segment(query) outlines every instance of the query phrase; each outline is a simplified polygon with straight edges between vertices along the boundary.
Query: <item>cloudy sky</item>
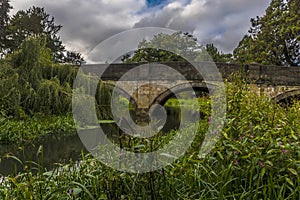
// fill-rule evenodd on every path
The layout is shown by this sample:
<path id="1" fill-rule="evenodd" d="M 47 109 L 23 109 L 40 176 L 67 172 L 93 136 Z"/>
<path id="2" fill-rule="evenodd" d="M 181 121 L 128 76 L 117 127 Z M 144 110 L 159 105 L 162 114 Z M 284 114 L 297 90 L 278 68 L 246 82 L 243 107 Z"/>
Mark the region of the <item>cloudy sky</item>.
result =
<path id="1" fill-rule="evenodd" d="M 102 41 L 117 33 L 137 27 L 160 27 L 173 29 L 191 33 L 196 37 L 201 44 L 214 43 L 222 52 L 231 52 L 246 33 L 250 26 L 250 18 L 263 15 L 271 0 L 10 0 L 14 8 L 11 14 L 19 10 L 26 9 L 32 6 L 39 6 L 44 7 L 47 12 L 54 17 L 57 24 L 63 25 L 60 35 L 64 43 L 70 50 L 74 50 L 80 52 L 86 56 L 90 50 Z"/>

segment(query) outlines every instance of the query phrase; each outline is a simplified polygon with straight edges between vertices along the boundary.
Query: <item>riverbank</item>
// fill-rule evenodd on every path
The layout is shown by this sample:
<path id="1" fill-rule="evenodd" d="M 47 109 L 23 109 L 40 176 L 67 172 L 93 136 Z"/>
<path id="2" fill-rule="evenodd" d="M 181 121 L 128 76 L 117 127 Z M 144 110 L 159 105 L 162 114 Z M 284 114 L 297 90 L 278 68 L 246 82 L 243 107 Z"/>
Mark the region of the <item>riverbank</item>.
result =
<path id="1" fill-rule="evenodd" d="M 163 168 L 152 172 L 140 174 L 120 172 L 109 168 L 89 154 L 81 154 L 79 167 L 73 161 L 65 165 L 57 164 L 53 170 L 48 171 L 41 167 L 34 170 L 23 165 L 25 171 L 14 174 L 10 174 L 0 187 L 0 199 L 7 199 L 149 199 L 286 199 L 299 200 L 300 194 L 300 101 L 295 101 L 287 107 L 283 107 L 271 101 L 268 97 L 249 92 L 246 85 L 232 85 L 227 90 L 227 113 L 224 126 L 217 142 L 206 156 L 201 155 L 201 145 L 211 122 L 210 115 L 203 117 L 194 141 L 184 155 L 174 162 Z M 149 152 L 154 145 L 145 145 L 157 142 L 157 147 L 171 141 L 176 132 L 169 134 L 159 135 L 158 137 L 145 140 L 132 139 L 128 136 L 124 139 L 128 145 L 126 150 L 130 151 L 141 150 L 134 147 L 143 147 L 140 152 Z"/>

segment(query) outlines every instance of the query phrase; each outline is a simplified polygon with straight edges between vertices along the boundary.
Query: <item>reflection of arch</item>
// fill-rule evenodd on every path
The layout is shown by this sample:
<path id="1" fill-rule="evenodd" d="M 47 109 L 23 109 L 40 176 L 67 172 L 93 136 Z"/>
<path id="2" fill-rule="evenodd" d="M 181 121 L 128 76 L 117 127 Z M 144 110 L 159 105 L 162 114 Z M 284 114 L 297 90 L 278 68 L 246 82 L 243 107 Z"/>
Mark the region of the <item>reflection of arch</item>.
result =
<path id="1" fill-rule="evenodd" d="M 192 82 L 190 83 L 185 83 L 177 85 L 172 88 L 171 88 L 164 92 L 154 99 L 155 100 L 151 103 L 150 108 L 153 104 L 157 104 L 164 105 L 167 100 L 174 95 L 174 91 L 176 93 L 187 91 L 191 88 L 193 88 L 194 91 L 198 91 L 207 93 L 208 95 L 209 91 L 209 90 L 213 90 L 217 87 L 215 85 L 207 83 L 201 82 L 202 83 Z"/>
<path id="2" fill-rule="evenodd" d="M 117 93 L 118 92 L 124 97 L 129 100 L 129 101 L 135 109 L 136 107 L 137 109 L 137 104 L 135 100 L 123 89 L 112 83 L 106 82 L 102 82 L 103 85 L 109 89 L 111 89 L 112 94 L 114 89 L 116 88 L 117 89 Z"/>
<path id="3" fill-rule="evenodd" d="M 280 94 L 274 97 L 273 96 L 273 101 L 274 101 L 278 103 L 287 103 L 291 101 L 291 100 L 295 98 L 300 100 L 300 89 L 293 89 L 295 90 L 291 90 Z"/>

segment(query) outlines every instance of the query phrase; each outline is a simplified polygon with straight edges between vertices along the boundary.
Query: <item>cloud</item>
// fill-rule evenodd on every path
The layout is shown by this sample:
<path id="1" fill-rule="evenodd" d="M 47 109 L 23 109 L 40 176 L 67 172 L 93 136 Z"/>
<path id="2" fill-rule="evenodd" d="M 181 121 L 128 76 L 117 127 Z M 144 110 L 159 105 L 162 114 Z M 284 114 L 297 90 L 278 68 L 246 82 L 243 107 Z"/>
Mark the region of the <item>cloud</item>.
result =
<path id="1" fill-rule="evenodd" d="M 262 15 L 269 4 L 270 0 L 263 1 L 261 0 L 208 0 L 191 0 L 188 4 L 184 4 L 184 1 L 172 1 L 163 8 L 150 13 L 139 21 L 134 27 L 141 27 L 154 25 L 157 26 L 161 26 L 177 30 L 188 31 L 198 38 L 198 41 L 203 44 L 208 43 L 214 43 L 218 48 L 224 52 L 231 52 L 237 45 L 250 26 L 250 18 Z"/>
<path id="2" fill-rule="evenodd" d="M 146 6 L 144 0 L 84 0 L 86 1 L 78 0 L 54 0 L 50 1 L 30 0 L 26 1 L 20 0 L 14 0 L 12 4 L 14 8 L 14 13 L 17 10 L 27 9 L 32 6 L 40 6 L 45 8 L 46 12 L 53 16 L 54 16 L 56 24 L 61 24 L 63 27 L 60 33 L 62 39 L 69 49 L 76 50 L 86 55 L 94 47 L 100 42 L 109 37 L 120 32 L 131 28 L 140 18 L 134 13 Z"/>
<path id="3" fill-rule="evenodd" d="M 229 52 L 233 50 L 250 27 L 250 18 L 258 15 L 262 15 L 269 4 L 271 0 L 167 0 L 159 6 L 149 7 L 149 1 L 143 0 L 54 0 L 50 1 L 34 0 L 14 0 L 11 2 L 14 7 L 12 14 L 21 9 L 27 9 L 32 6 L 40 6 L 45 8 L 46 12 L 55 17 L 56 23 L 63 25 L 60 35 L 64 43 L 69 49 L 78 51 L 86 56 L 90 50 L 102 41 L 115 34 L 135 27 L 145 27 L 149 26 L 164 27 L 191 33 L 198 38 L 199 43 L 214 43 L 218 48 L 224 52 Z"/>

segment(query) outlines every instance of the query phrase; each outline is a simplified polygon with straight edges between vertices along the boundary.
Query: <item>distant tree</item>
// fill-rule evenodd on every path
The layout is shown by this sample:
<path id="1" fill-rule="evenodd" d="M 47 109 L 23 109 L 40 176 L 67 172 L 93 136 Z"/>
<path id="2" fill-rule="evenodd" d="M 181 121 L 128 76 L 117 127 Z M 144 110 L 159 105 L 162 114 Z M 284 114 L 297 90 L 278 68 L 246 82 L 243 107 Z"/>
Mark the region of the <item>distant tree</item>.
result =
<path id="1" fill-rule="evenodd" d="M 1 49 L 0 55 L 3 55 L 5 50 L 5 45 L 7 42 L 7 37 L 6 39 L 7 33 L 7 27 L 9 23 L 10 17 L 9 18 L 9 13 L 12 8 L 12 7 L 10 4 L 10 0 L 0 0 L 0 51 Z"/>
<path id="2" fill-rule="evenodd" d="M 6 44 L 6 48 L 11 52 L 17 50 L 25 39 L 29 36 L 36 36 L 42 34 L 46 35 L 46 47 L 50 49 L 53 55 L 54 62 L 63 63 L 67 61 L 79 60 L 83 59 L 79 53 L 71 52 L 66 51 L 58 34 L 62 27 L 61 25 L 56 25 L 54 21 L 54 17 L 52 17 L 47 13 L 45 12 L 44 8 L 36 7 L 33 6 L 27 10 L 22 10 L 17 12 L 12 18 L 7 28 L 8 36 L 9 41 Z M 71 56 L 75 56 L 74 60 Z"/>
<path id="3" fill-rule="evenodd" d="M 205 48 L 206 52 L 210 55 L 211 59 L 215 62 L 226 63 L 231 63 L 233 61 L 232 56 L 232 54 L 225 54 L 221 52 L 217 49 L 218 48 L 213 45 L 215 44 L 206 44 Z"/>
<path id="4" fill-rule="evenodd" d="M 138 48 L 132 55 L 128 54 L 123 57 L 122 61 L 126 63 L 139 62 L 157 62 L 178 61 L 182 61 L 185 59 L 181 56 L 194 60 L 197 56 L 198 52 L 202 47 L 197 44 L 197 39 L 190 34 L 180 32 L 176 32 L 170 35 L 161 33 L 154 36 L 154 37 L 151 41 L 144 40 L 139 43 Z"/>
<path id="5" fill-rule="evenodd" d="M 81 65 L 84 61 L 84 60 L 80 53 L 79 53 L 72 51 L 66 51 L 64 56 L 63 58 L 63 62 L 66 63 L 71 63 L 77 65 Z"/>
<path id="6" fill-rule="evenodd" d="M 130 54 L 123 56 L 122 61 L 126 63 L 141 62 L 157 62 L 180 61 L 185 61 L 185 57 L 192 61 L 204 61 L 225 62 L 227 63 L 232 62 L 232 54 L 224 54 L 217 49 L 213 44 L 207 44 L 206 46 L 198 45 L 197 40 L 194 36 L 188 33 L 176 32 L 170 35 L 166 34 L 162 34 L 155 35 L 153 39 L 149 41 L 144 40 L 139 43 L 138 48 L 132 55 Z"/>
<path id="7" fill-rule="evenodd" d="M 237 61 L 243 63 L 258 62 L 256 63 L 293 66 L 300 66 L 300 0 L 272 0 L 271 4 L 268 7 L 264 16 L 251 19 L 252 26 L 249 31 L 249 35 L 244 36 L 243 40 L 239 43 L 238 47 L 234 51 L 234 55 Z"/>

